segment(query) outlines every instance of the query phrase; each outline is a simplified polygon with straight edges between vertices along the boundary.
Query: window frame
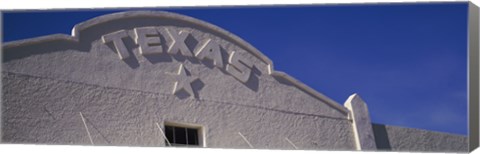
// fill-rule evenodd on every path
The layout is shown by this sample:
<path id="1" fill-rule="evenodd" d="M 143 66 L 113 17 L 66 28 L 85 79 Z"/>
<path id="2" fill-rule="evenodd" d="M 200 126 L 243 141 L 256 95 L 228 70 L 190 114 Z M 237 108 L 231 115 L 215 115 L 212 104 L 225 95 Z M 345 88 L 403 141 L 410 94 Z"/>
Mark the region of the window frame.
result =
<path id="1" fill-rule="evenodd" d="M 197 131 L 198 145 L 191 145 L 185 144 L 185 146 L 178 146 L 181 145 L 183 144 L 173 145 L 170 146 L 174 147 L 206 147 L 206 139 L 205 135 L 206 129 L 204 126 L 196 124 L 189 123 L 173 122 L 169 121 L 165 121 L 163 124 L 163 131 L 166 133 L 166 126 L 176 127 L 180 127 L 192 129 L 196 129 Z M 165 146 L 168 146 L 168 144 L 169 143 L 165 142 Z M 168 135 L 166 134 L 165 134 L 165 136 Z M 167 140 L 166 138 L 164 139 Z M 172 142 L 171 144 L 173 144 Z"/>

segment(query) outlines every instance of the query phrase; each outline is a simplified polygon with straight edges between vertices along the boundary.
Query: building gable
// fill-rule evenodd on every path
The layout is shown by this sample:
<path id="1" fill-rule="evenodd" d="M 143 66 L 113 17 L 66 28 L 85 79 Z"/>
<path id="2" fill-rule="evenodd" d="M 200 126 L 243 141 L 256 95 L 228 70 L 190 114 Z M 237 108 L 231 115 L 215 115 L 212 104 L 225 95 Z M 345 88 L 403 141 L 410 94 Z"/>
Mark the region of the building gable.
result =
<path id="1" fill-rule="evenodd" d="M 346 118 L 348 110 L 329 98 L 319 93 L 288 75 L 274 70 L 272 61 L 251 45 L 237 36 L 211 24 L 186 16 L 164 12 L 136 11 L 117 13 L 98 17 L 76 25 L 72 31 L 72 36 L 59 34 L 8 43 L 4 45 L 4 71 L 21 74 L 45 77 L 102 86 L 160 93 L 174 95 L 180 100 L 189 99 L 206 100 L 237 103 L 252 107 L 259 107 L 281 111 L 294 112 L 338 118 Z"/>

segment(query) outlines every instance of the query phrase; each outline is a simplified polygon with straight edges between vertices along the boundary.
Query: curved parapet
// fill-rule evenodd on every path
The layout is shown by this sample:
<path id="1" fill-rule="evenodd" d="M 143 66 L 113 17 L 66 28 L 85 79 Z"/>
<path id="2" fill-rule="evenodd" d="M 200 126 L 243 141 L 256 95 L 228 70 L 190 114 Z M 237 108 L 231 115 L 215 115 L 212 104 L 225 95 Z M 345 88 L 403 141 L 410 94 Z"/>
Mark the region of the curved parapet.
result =
<path id="1" fill-rule="evenodd" d="M 349 112 L 346 108 L 285 73 L 274 70 L 272 61 L 251 45 L 237 36 L 211 24 L 189 17 L 168 12 L 134 11 L 117 13 L 101 16 L 76 25 L 72 31 L 72 35 L 58 34 L 6 43 L 3 48 L 2 77 L 2 107 L 7 108 L 2 113 L 2 141 L 13 143 L 38 143 L 149 146 L 168 146 L 180 143 L 172 139 L 172 129 L 187 128 L 194 137 L 190 142 L 201 147 L 226 148 L 260 148 L 283 149 L 287 147 L 297 149 L 354 149 L 355 145 Z M 335 138 L 335 142 L 327 141 Z"/>
<path id="2" fill-rule="evenodd" d="M 218 66 L 231 74 L 236 74 L 237 79 L 245 83 L 248 83 L 249 75 L 235 70 L 233 66 L 229 61 L 237 61 L 237 66 L 243 66 L 239 63 L 250 63 L 245 66 L 252 68 L 255 67 L 259 70 L 260 74 L 267 74 L 276 78 L 280 78 L 297 88 L 327 104 L 346 115 L 350 112 L 345 108 L 333 100 L 309 87 L 285 73 L 281 72 L 275 71 L 271 60 L 250 44 L 239 37 L 219 27 L 197 19 L 186 16 L 168 12 L 150 11 L 133 11 L 129 12 L 124 12 L 116 13 L 100 16 L 78 24 L 72 29 L 72 36 L 61 34 L 57 34 L 35 38 L 11 42 L 4 44 L 4 52 L 8 52 L 4 56 L 3 60 L 8 61 L 24 57 L 31 54 L 40 54 L 42 51 L 27 54 L 23 53 L 8 54 L 9 51 L 16 51 L 30 49 L 44 49 L 45 51 L 60 51 L 70 49 L 75 49 L 83 51 L 88 51 L 92 49 L 92 42 L 102 37 L 104 44 L 113 43 L 109 45 L 116 50 L 122 60 L 129 62 L 128 56 L 132 54 L 127 51 L 120 50 L 129 44 L 122 45 L 120 40 L 129 35 L 134 39 L 138 39 L 138 31 L 133 34 L 123 30 L 128 29 L 134 29 L 140 27 L 147 27 L 163 26 L 167 25 L 179 27 L 192 27 L 202 32 L 208 33 L 234 44 L 240 48 L 238 54 L 236 54 L 232 51 L 225 51 L 222 58 L 216 57 L 217 61 L 222 61 L 223 66 Z M 215 56 L 205 57 L 197 56 L 195 53 L 201 45 L 208 46 L 208 40 L 201 40 L 197 42 L 195 51 L 191 51 L 196 55 L 186 55 L 193 57 L 215 60 Z M 171 39 L 167 37 L 160 41 L 170 42 L 174 42 L 174 37 L 170 35 Z M 111 36 L 118 40 L 105 40 L 107 34 L 116 34 Z M 234 55 L 244 55 L 244 60 L 238 60 L 237 56 L 232 56 Z M 172 34 L 173 32 L 167 30 L 159 34 Z M 226 46 L 219 50 L 228 50 Z M 122 31 L 124 36 L 119 33 L 115 33 Z M 139 64 L 131 64 L 134 66 Z M 170 50 L 165 48 L 164 50 Z"/>

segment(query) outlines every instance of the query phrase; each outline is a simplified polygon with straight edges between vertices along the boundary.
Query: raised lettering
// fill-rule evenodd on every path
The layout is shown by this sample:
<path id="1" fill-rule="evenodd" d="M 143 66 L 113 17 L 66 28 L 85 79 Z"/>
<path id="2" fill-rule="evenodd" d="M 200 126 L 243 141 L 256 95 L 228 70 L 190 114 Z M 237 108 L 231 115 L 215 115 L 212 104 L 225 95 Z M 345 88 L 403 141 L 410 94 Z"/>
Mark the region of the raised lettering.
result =
<path id="1" fill-rule="evenodd" d="M 245 83 L 248 81 L 251 73 L 251 68 L 253 67 L 253 63 L 238 53 L 234 51 L 230 54 L 229 60 L 229 64 L 227 64 L 226 69 L 226 71 L 230 73 L 233 76 L 242 82 Z"/>
<path id="2" fill-rule="evenodd" d="M 103 43 L 113 42 L 114 45 L 117 53 L 122 60 L 128 58 L 130 55 L 122 39 L 123 38 L 128 37 L 128 33 L 124 30 L 120 30 L 109 34 L 103 35 L 102 38 Z"/>
<path id="3" fill-rule="evenodd" d="M 214 65 L 219 68 L 222 68 L 223 66 L 223 61 L 221 52 L 220 47 L 221 46 L 210 39 L 206 39 L 200 47 L 195 49 L 195 57 L 196 57 L 201 60 L 205 59 L 209 59 L 213 61 Z"/>
<path id="4" fill-rule="evenodd" d="M 189 33 L 185 31 L 181 31 L 177 32 L 176 30 L 172 29 L 165 29 L 168 31 L 169 37 L 170 37 L 172 41 L 169 46 L 167 53 L 172 54 L 176 54 L 179 52 L 184 56 L 192 57 L 193 55 L 189 48 L 187 46 L 185 42 L 186 38 L 188 37 Z"/>
<path id="5" fill-rule="evenodd" d="M 154 54 L 158 54 L 163 52 L 163 49 L 162 49 L 160 37 L 155 27 L 143 27 L 141 28 L 136 28 L 134 29 L 135 35 L 135 43 L 139 45 L 139 50 L 142 55 Z"/>

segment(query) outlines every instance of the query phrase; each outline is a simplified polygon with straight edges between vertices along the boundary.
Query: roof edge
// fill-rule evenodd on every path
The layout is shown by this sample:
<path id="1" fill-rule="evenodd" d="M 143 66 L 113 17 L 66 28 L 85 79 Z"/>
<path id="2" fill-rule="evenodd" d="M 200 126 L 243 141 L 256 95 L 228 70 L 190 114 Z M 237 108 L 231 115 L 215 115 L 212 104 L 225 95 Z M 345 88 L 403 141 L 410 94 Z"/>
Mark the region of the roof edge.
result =
<path id="1" fill-rule="evenodd" d="M 88 20 L 75 25 L 72 29 L 71 35 L 61 34 L 54 34 L 21 40 L 4 43 L 3 47 L 4 49 L 13 48 L 24 45 L 28 45 L 39 44 L 44 42 L 60 40 L 65 40 L 79 43 L 79 39 L 82 31 L 88 28 L 93 28 L 97 25 L 108 22 L 120 19 L 139 17 L 144 17 L 165 18 L 179 20 L 217 32 L 231 38 L 237 43 L 245 47 L 247 51 L 266 63 L 268 67 L 268 74 L 276 77 L 280 77 L 285 79 L 292 83 L 296 87 L 322 101 L 338 110 L 344 114 L 348 115 L 349 110 L 342 106 L 340 104 L 326 96 L 311 88 L 298 80 L 283 72 L 279 71 L 274 71 L 273 63 L 270 59 L 249 43 L 241 38 L 217 26 L 204 21 L 187 16 L 169 12 L 159 11 L 128 11 L 124 12 L 121 12 L 103 15 Z"/>
<path id="2" fill-rule="evenodd" d="M 53 34 L 49 35 L 41 36 L 38 37 L 30 38 L 19 40 L 12 41 L 3 43 L 3 50 L 1 51 L 5 51 L 5 49 L 15 48 L 15 47 L 31 45 L 45 43 L 43 42 L 57 41 L 61 40 L 74 42 L 78 43 L 78 38 L 65 34 Z"/>
<path id="3" fill-rule="evenodd" d="M 246 41 L 232 33 L 229 32 L 217 26 L 207 22 L 191 17 L 175 13 L 168 12 L 162 11 L 128 11 L 124 12 L 121 12 L 103 15 L 91 19 L 80 23 L 75 25 L 72 30 L 72 37 L 81 37 L 81 31 L 85 29 L 94 27 L 99 24 L 120 19 L 140 17 L 145 17 L 164 18 L 178 20 L 189 23 L 193 25 L 199 26 L 210 30 L 218 32 L 230 38 L 239 44 L 245 47 L 247 52 L 252 54 L 269 65 L 274 65 L 273 64 L 272 61 L 266 56 Z M 269 69 L 273 69 L 273 67 L 269 66 Z M 271 70 L 268 71 L 271 72 Z"/>
<path id="4" fill-rule="evenodd" d="M 306 85 L 298 80 L 287 74 L 283 72 L 279 71 L 275 71 L 270 75 L 283 78 L 287 80 L 292 83 L 293 83 L 293 85 L 301 90 L 302 90 L 320 100 L 331 106 L 340 111 L 347 116 L 350 111 L 349 110 L 330 98 L 315 90 Z"/>

